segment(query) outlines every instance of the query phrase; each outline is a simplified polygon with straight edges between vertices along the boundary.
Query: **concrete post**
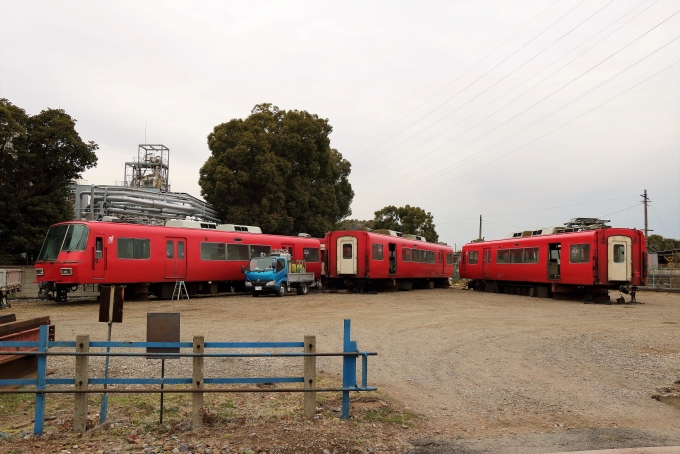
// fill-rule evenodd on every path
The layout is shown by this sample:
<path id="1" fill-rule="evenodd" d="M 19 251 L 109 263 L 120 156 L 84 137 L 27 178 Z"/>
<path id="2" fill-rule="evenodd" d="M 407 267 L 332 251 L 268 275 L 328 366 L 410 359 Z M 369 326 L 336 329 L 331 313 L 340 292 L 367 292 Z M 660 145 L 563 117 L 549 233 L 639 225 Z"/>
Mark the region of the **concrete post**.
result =
<path id="1" fill-rule="evenodd" d="M 316 388 L 316 356 L 304 356 L 304 389 Z M 316 413 L 316 392 L 304 392 L 304 416 L 308 418 L 313 418 Z M 304 353 L 316 353 L 316 336 L 304 335 Z"/>
<path id="2" fill-rule="evenodd" d="M 74 432 L 79 433 L 83 433 L 86 431 L 88 410 L 88 394 L 84 393 L 76 393 L 75 397 Z M 88 381 L 89 375 L 88 371 L 89 361 L 89 356 L 76 356 L 75 375 L 75 390 L 84 390 L 88 388 Z M 78 335 L 76 338 L 76 353 L 82 353 L 89 352 L 89 335 Z"/>
<path id="3" fill-rule="evenodd" d="M 202 392 L 194 392 L 192 395 L 192 427 L 196 428 L 202 426 L 203 422 L 203 412 L 204 396 Z M 193 363 L 192 388 L 196 390 L 204 388 L 204 357 L 193 357 Z M 194 336 L 193 341 L 193 353 L 198 354 L 204 353 L 204 336 Z"/>

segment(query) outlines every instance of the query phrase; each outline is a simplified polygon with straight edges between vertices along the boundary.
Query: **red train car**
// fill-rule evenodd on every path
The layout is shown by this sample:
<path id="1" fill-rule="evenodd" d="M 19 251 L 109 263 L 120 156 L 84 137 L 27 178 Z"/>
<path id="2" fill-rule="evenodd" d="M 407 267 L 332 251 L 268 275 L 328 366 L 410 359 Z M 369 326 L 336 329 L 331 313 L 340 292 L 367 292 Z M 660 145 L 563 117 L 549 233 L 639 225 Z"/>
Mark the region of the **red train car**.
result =
<path id="1" fill-rule="evenodd" d="M 185 281 L 189 294 L 214 293 L 240 287 L 245 282 L 241 267 L 247 265 L 252 256 L 284 248 L 290 252 L 294 260 L 305 260 L 307 272 L 314 272 L 317 279 L 321 277 L 320 239 L 305 237 L 294 237 L 252 233 L 245 231 L 224 231 L 214 224 L 204 224 L 204 228 L 169 227 L 107 222 L 88 222 L 72 221 L 51 226 L 34 267 L 42 290 L 54 294 L 57 300 L 64 301 L 68 292 L 83 284 L 129 285 L 126 297 L 149 292 L 161 298 L 170 298 L 176 281 Z"/>
<path id="2" fill-rule="evenodd" d="M 334 231 L 327 234 L 324 240 L 326 253 L 325 267 L 327 280 L 331 286 L 346 285 L 348 290 L 361 292 L 369 290 L 405 290 L 413 288 L 448 288 L 449 278 L 453 276 L 454 261 L 452 248 L 447 245 L 374 232 L 352 230 L 350 231 Z"/>
<path id="3" fill-rule="evenodd" d="M 636 287 L 646 283 L 646 239 L 640 230 L 616 228 L 599 228 L 597 229 L 554 234 L 529 236 L 471 243 L 463 246 L 459 265 L 460 277 L 472 280 L 469 285 L 478 290 L 492 292 L 525 294 L 533 296 L 548 297 L 560 293 L 579 293 L 588 301 L 602 299 L 609 301 L 608 289 L 621 289 L 625 293 L 632 292 L 633 302 Z"/>

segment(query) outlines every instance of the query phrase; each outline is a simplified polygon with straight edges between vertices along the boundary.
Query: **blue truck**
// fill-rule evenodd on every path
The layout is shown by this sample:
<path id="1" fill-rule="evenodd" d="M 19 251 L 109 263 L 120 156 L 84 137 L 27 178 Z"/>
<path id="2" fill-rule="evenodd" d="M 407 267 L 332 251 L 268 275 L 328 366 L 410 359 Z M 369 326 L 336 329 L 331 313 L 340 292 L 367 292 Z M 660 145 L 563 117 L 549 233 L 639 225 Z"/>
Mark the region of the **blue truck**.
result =
<path id="1" fill-rule="evenodd" d="M 246 290 L 251 292 L 253 298 L 261 295 L 274 294 L 280 297 L 284 296 L 294 288 L 298 295 L 306 295 L 310 287 L 315 285 L 314 273 L 306 272 L 304 261 L 292 261 L 290 254 L 284 251 L 270 253 L 272 254 L 252 258 L 247 267 L 241 267 L 245 275 L 245 282 Z"/>

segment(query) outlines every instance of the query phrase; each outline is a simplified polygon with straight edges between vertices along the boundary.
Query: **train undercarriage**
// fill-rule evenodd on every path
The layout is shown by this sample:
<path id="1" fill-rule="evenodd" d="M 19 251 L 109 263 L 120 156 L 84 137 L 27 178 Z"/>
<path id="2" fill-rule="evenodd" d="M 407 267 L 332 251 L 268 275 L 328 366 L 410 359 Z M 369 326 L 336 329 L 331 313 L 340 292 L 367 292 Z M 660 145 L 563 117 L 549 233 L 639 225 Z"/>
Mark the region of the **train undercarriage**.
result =
<path id="1" fill-rule="evenodd" d="M 473 280 L 468 281 L 466 288 L 478 291 L 490 293 L 499 293 L 521 295 L 540 298 L 568 299 L 573 300 L 582 299 L 585 304 L 612 304 L 609 292 L 610 289 L 620 291 L 621 295 L 615 302 L 618 303 L 625 303 L 624 294 L 630 295 L 631 299 L 627 302 L 631 304 L 637 303 L 636 298 L 637 287 L 624 285 L 616 287 L 596 286 L 589 286 L 554 284 L 542 284 L 523 282 L 491 281 L 492 280 Z"/>

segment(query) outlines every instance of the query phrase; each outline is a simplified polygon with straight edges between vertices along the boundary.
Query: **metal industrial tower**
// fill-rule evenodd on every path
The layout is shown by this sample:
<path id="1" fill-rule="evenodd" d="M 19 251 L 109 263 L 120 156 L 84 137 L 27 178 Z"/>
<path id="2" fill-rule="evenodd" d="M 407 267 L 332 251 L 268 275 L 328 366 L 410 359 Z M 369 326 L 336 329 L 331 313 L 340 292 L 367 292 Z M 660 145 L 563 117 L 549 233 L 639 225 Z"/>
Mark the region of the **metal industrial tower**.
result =
<path id="1" fill-rule="evenodd" d="M 162 192 L 168 192 L 170 188 L 169 181 L 169 149 L 163 145 L 159 144 L 140 144 L 138 147 L 138 159 L 125 163 L 124 186 L 129 187 L 156 189 Z"/>

